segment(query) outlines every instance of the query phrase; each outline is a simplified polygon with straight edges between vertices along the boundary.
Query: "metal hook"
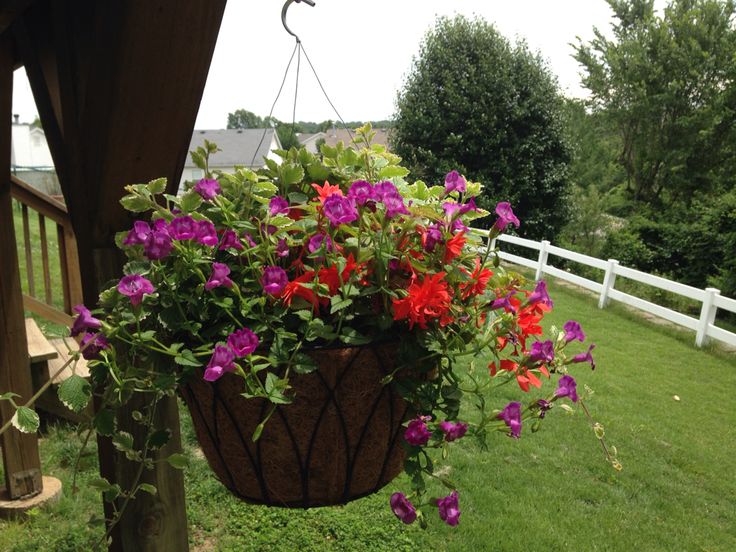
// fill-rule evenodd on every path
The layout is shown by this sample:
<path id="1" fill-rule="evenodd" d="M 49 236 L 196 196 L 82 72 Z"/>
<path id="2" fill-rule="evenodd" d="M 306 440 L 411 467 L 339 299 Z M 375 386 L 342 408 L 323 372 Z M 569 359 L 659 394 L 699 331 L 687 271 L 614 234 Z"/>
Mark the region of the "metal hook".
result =
<path id="1" fill-rule="evenodd" d="M 301 42 L 298 36 L 293 32 L 289 28 L 286 22 L 286 17 L 287 11 L 291 4 L 295 2 L 299 3 L 304 2 L 312 7 L 316 6 L 314 0 L 287 0 L 284 5 L 282 9 L 281 15 L 282 23 L 287 33 L 295 37 L 297 44 Z"/>

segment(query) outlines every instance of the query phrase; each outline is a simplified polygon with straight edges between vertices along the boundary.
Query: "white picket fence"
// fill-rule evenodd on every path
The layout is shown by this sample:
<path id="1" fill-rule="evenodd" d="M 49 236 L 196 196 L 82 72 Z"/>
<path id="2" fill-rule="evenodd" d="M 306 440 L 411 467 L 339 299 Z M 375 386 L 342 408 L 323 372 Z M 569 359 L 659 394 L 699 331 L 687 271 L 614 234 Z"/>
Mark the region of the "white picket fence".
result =
<path id="1" fill-rule="evenodd" d="M 534 269 L 536 281 L 540 279 L 546 274 L 562 279 L 599 294 L 599 308 L 604 308 L 611 299 L 647 312 L 696 332 L 695 345 L 701 347 L 711 338 L 736 347 L 736 334 L 718 327 L 714 323 L 718 308 L 736 313 L 736 300 L 722 296 L 719 290 L 714 288 L 700 289 L 620 265 L 616 259 L 603 260 L 554 246 L 548 241 L 537 242 L 515 236 L 501 235 L 490 244 L 493 249 L 500 242 L 504 242 L 538 251 L 537 259 L 531 259 L 499 250 L 500 258 L 511 263 Z M 617 277 L 626 278 L 689 298 L 701 303 L 701 310 L 699 319 L 684 314 L 618 290 L 614 287 Z M 604 275 L 601 283 L 568 272 L 552 265 L 548 260 L 551 255 L 602 270 Z M 487 231 L 476 230 L 487 238 Z"/>

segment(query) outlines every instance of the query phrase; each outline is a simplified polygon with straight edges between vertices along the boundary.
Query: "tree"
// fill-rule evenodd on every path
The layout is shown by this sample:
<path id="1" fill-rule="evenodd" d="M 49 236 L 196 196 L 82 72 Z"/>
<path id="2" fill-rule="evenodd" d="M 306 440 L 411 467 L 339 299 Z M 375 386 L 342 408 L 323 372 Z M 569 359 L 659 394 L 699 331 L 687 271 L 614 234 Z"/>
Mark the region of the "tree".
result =
<path id="1" fill-rule="evenodd" d="M 482 20 L 458 16 L 453 19 L 441 18 L 425 36 L 419 54 L 397 99 L 392 146 L 417 176 L 433 183 L 443 182 L 445 173 L 455 169 L 486 186 L 480 201 L 485 208 L 493 208 L 498 201 L 510 201 L 523 224 L 520 231 L 526 237 L 554 239 L 569 214 L 566 204 L 567 174 L 570 151 L 564 135 L 561 112 L 562 104 L 555 80 L 539 56 L 531 52 L 522 41 L 512 46 L 492 25 Z"/>
<path id="2" fill-rule="evenodd" d="M 736 34 L 733 27 L 734 3 L 730 0 L 673 0 L 660 17 L 655 14 L 652 0 L 607 0 L 614 13 L 613 38 L 609 39 L 595 28 L 595 39 L 585 45 L 581 40 L 575 47 L 575 57 L 585 71 L 583 83 L 591 92 L 591 105 L 608 119 L 618 133 L 621 141 L 619 158 L 628 178 L 627 188 L 633 198 L 652 204 L 665 205 L 690 201 L 694 194 L 732 188 L 736 165 L 736 151 L 734 147 L 736 107 Z"/>
<path id="3" fill-rule="evenodd" d="M 241 129 L 264 128 L 264 119 L 252 112 L 242 109 L 240 109 L 228 114 L 227 121 L 227 129 Z"/>

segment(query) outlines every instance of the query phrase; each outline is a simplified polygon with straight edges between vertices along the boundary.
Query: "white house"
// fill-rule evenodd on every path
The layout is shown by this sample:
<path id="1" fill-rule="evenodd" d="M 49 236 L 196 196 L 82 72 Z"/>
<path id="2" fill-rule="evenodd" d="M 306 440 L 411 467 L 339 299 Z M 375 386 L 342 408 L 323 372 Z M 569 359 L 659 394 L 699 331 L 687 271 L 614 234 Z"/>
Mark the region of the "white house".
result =
<path id="1" fill-rule="evenodd" d="M 60 189 L 53 162 L 43 129 L 26 123 L 20 123 L 18 115 L 14 115 L 16 121 L 12 124 L 11 145 L 11 173 L 43 192 L 51 195 L 60 194 Z"/>
<path id="2" fill-rule="evenodd" d="M 195 130 L 190 143 L 189 151 L 194 151 L 198 147 L 203 146 L 205 140 L 217 145 L 221 151 L 211 155 L 209 159 L 209 168 L 231 173 L 236 165 L 248 167 L 254 169 L 263 167 L 267 158 L 281 161 L 273 151 L 282 147 L 274 128 L 267 129 L 233 129 L 211 130 Z M 196 181 L 204 177 L 204 171 L 196 166 L 192 161 L 191 156 L 187 156 L 178 192 L 182 193 L 184 181 Z"/>

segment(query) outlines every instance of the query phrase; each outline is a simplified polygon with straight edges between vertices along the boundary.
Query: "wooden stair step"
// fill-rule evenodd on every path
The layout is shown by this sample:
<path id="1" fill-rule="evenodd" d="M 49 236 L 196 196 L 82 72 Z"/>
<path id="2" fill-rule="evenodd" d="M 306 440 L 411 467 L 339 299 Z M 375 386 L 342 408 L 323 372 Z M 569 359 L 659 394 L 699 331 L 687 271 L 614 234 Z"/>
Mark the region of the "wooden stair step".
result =
<path id="1" fill-rule="evenodd" d="M 59 370 L 71 357 L 69 348 L 75 351 L 79 348 L 77 342 L 72 338 L 58 338 L 50 340 L 57 353 L 57 357 L 49 361 L 49 377 Z M 58 385 L 75 373 L 85 378 L 89 378 L 89 371 L 86 360 L 80 357 L 77 361 L 76 366 L 73 371 L 74 364 L 72 363 L 54 378 L 53 383 Z"/>
<path id="2" fill-rule="evenodd" d="M 26 318 L 25 323 L 29 356 L 31 364 L 58 358 L 58 351 L 43 334 L 33 318 Z"/>

